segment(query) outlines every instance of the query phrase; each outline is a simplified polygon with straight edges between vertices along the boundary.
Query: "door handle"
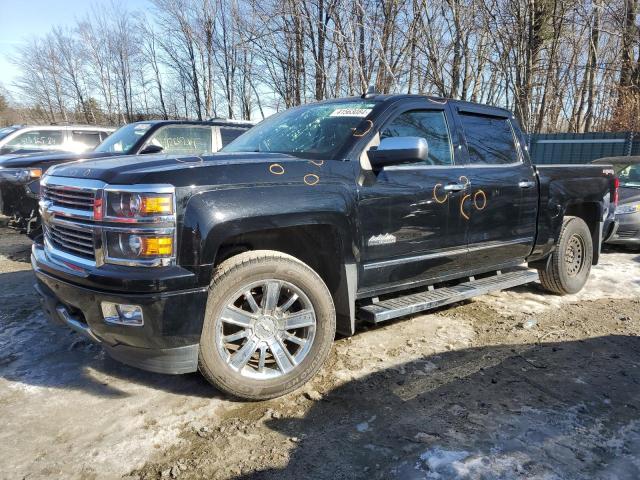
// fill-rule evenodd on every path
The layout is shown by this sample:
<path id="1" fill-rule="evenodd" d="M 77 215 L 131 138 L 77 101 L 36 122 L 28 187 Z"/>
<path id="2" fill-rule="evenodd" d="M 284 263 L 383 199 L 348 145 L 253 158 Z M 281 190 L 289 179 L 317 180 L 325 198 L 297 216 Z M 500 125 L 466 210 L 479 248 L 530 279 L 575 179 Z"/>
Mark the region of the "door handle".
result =
<path id="1" fill-rule="evenodd" d="M 466 188 L 466 184 L 452 183 L 445 186 L 444 187 L 444 191 L 449 192 L 455 192 L 464 190 Z"/>
<path id="2" fill-rule="evenodd" d="M 523 180 L 519 182 L 518 185 L 521 188 L 531 188 L 535 186 L 537 184 L 533 181 L 531 181 Z"/>

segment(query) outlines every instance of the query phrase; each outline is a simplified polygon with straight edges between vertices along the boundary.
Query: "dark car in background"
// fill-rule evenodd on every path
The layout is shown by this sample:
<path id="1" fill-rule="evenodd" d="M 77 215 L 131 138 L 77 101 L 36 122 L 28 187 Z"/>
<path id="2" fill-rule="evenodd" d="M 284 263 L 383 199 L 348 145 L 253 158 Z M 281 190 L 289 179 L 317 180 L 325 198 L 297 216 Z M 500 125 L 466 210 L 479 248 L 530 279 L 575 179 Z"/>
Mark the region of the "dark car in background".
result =
<path id="1" fill-rule="evenodd" d="M 640 156 L 625 156 L 623 157 L 609 157 L 596 160 L 592 163 L 613 165 L 619 184 L 619 202 L 615 212 L 615 224 L 611 233 L 605 243 L 624 245 L 635 248 L 640 250 Z"/>
<path id="2" fill-rule="evenodd" d="M 38 211 L 38 200 L 41 176 L 53 165 L 73 161 L 91 160 L 104 157 L 158 153 L 164 153 L 170 155 L 204 155 L 216 152 L 253 126 L 252 122 L 246 122 L 223 120 L 198 121 L 159 120 L 131 123 L 122 127 L 104 140 L 94 151 L 79 154 L 67 152 L 50 153 L 46 152 L 0 156 L 0 189 L 2 214 L 9 217 L 9 226 L 20 230 L 33 238 L 40 234 L 40 221 Z"/>

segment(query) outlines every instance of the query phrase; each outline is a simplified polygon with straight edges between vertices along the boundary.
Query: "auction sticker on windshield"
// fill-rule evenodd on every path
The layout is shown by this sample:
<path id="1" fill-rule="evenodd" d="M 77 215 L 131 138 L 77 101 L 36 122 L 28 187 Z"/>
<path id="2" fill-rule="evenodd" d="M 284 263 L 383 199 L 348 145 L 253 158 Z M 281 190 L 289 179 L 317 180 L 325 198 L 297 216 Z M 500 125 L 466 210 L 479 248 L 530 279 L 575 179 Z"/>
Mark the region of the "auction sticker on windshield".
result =
<path id="1" fill-rule="evenodd" d="M 344 117 L 366 117 L 373 109 L 353 108 L 340 108 L 333 111 L 330 116 L 333 117 L 343 116 Z"/>

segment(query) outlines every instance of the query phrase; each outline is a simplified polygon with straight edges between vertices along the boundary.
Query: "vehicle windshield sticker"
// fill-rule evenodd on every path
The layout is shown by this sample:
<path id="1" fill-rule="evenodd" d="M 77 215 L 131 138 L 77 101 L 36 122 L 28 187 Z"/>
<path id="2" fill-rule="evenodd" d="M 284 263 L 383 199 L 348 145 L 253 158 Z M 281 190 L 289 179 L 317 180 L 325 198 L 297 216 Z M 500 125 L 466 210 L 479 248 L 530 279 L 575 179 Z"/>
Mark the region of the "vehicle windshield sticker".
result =
<path id="1" fill-rule="evenodd" d="M 345 117 L 360 117 L 365 118 L 373 109 L 355 108 L 338 108 L 331 113 L 330 117 L 336 117 L 340 116 Z"/>

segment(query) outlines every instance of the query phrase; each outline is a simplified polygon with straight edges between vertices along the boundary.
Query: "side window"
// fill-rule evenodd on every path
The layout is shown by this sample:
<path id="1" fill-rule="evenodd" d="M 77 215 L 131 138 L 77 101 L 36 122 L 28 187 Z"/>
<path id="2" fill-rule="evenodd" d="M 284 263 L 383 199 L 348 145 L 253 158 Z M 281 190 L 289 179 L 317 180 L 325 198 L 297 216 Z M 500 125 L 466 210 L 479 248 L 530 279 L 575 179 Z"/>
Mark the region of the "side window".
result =
<path id="1" fill-rule="evenodd" d="M 449 130 L 447 124 L 444 111 L 432 110 L 416 110 L 403 113 L 395 119 L 380 132 L 381 140 L 388 137 L 402 137 L 406 136 L 421 137 L 425 138 L 428 142 L 429 150 L 428 159 L 425 163 L 429 165 L 448 165 L 452 164 L 452 148 Z"/>
<path id="2" fill-rule="evenodd" d="M 507 164 L 519 162 L 512 129 L 508 119 L 474 114 L 461 113 L 460 117 L 469 152 L 470 164 Z"/>
<path id="3" fill-rule="evenodd" d="M 211 127 L 205 127 L 185 125 L 161 127 L 152 137 L 149 143 L 163 147 L 163 153 L 176 154 L 192 154 L 199 155 L 212 153 L 212 131 Z"/>
<path id="4" fill-rule="evenodd" d="M 94 149 L 100 142 L 100 136 L 99 132 L 91 131 L 72 131 L 72 141 L 74 145 L 78 145 L 78 147 L 84 147 L 85 150 Z"/>
<path id="5" fill-rule="evenodd" d="M 221 139 L 222 147 L 224 147 L 231 142 L 244 133 L 247 129 L 228 127 L 219 127 Z"/>
<path id="6" fill-rule="evenodd" d="M 11 150 L 26 149 L 54 149 L 61 146 L 64 141 L 64 131 L 60 130 L 32 130 L 20 134 L 9 142 L 6 144 Z"/>

